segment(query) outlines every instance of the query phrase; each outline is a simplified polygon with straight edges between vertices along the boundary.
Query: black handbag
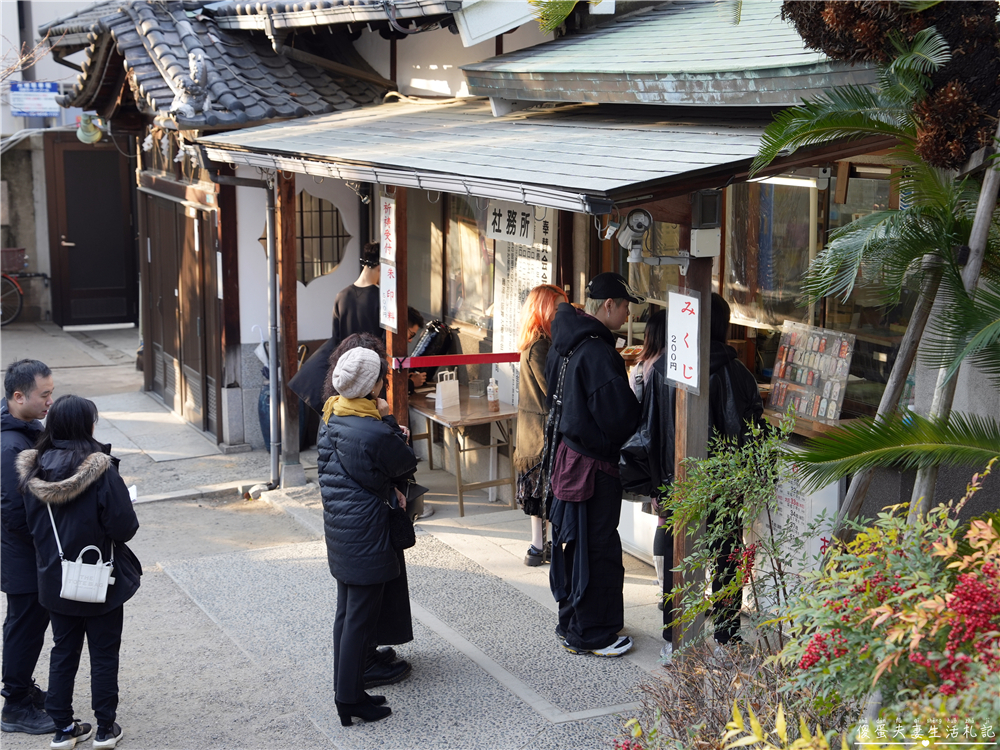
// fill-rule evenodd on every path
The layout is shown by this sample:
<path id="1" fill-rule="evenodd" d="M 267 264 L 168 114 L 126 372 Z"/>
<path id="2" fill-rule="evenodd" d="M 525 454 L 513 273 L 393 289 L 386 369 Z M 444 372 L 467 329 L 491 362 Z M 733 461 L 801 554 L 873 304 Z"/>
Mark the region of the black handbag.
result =
<path id="1" fill-rule="evenodd" d="M 390 541 L 394 549 L 401 550 L 412 548 L 416 543 L 414 526 L 409 516 L 405 510 L 399 507 L 390 507 L 388 521 Z"/>

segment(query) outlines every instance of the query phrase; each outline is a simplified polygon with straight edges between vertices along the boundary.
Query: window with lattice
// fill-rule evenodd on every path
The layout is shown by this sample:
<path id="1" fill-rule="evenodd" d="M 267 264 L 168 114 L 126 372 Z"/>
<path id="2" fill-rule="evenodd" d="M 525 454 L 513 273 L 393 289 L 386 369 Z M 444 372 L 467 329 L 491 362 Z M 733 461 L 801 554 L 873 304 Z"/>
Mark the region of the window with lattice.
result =
<path id="1" fill-rule="evenodd" d="M 341 262 L 344 252 L 351 237 L 344 227 L 339 210 L 330 202 L 314 196 L 303 190 L 297 196 L 296 205 L 297 278 L 304 284 L 330 272 Z"/>

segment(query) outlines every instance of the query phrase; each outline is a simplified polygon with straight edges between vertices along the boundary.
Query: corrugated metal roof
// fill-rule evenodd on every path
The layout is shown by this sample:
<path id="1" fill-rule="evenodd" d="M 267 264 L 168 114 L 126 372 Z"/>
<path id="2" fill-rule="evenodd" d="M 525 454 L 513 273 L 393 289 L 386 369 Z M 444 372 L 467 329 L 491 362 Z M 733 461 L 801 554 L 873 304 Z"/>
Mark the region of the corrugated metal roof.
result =
<path id="1" fill-rule="evenodd" d="M 219 2 L 205 6 L 214 13 L 220 28 L 233 29 L 264 30 L 268 16 L 274 29 L 306 28 L 315 26 L 386 21 L 390 18 L 387 9 L 391 5 L 394 19 L 410 19 L 449 14 L 461 7 L 459 0 L 394 0 L 390 4 L 379 0 L 308 0 L 297 2 L 286 2 L 282 0 L 257 0 L 253 2 Z"/>
<path id="2" fill-rule="evenodd" d="M 437 105 L 391 104 L 207 136 L 199 140 L 213 160 L 293 171 L 312 175 L 510 199 L 537 205 L 596 213 L 604 212 L 619 192 L 639 185 L 658 184 L 731 165 L 748 164 L 756 153 L 764 123 L 724 123 L 666 118 L 663 111 L 631 111 L 586 105 L 518 112 L 494 119 L 488 101 L 479 100 Z"/>
<path id="3" fill-rule="evenodd" d="M 823 53 L 808 50 L 792 26 L 780 19 L 781 0 L 743 1 L 740 22 L 733 23 L 734 3 L 709 0 L 682 0 L 658 5 L 589 30 L 464 67 L 472 94 L 522 100 L 625 102 L 686 105 L 788 105 L 835 85 L 875 83 L 873 69 L 830 61 Z"/>

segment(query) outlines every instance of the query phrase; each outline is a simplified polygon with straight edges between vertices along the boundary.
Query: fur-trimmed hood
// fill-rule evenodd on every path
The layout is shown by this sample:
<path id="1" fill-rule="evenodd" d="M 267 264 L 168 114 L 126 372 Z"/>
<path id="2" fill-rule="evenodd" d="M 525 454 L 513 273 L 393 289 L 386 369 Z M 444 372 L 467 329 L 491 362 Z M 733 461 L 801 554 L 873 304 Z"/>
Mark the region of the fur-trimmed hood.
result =
<path id="1" fill-rule="evenodd" d="M 96 452 L 87 456 L 72 475 L 58 481 L 48 481 L 37 475 L 27 482 L 26 489 L 41 502 L 50 505 L 60 505 L 75 499 L 89 487 L 99 480 L 113 463 L 112 457 L 106 453 Z M 27 477 L 38 463 L 39 453 L 36 449 L 21 451 L 16 460 L 16 469 L 22 481 Z"/>

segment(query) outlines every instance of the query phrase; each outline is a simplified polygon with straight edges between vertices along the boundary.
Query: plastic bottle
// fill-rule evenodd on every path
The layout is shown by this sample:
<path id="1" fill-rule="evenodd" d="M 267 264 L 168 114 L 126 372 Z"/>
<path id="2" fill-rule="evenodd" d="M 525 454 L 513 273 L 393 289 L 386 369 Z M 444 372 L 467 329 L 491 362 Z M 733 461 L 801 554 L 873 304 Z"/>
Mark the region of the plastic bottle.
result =
<path id="1" fill-rule="evenodd" d="M 499 412 L 500 408 L 499 401 L 499 392 L 498 385 L 495 379 L 490 378 L 487 388 L 487 393 L 488 411 L 493 412 Z"/>

